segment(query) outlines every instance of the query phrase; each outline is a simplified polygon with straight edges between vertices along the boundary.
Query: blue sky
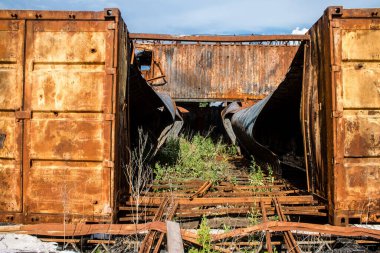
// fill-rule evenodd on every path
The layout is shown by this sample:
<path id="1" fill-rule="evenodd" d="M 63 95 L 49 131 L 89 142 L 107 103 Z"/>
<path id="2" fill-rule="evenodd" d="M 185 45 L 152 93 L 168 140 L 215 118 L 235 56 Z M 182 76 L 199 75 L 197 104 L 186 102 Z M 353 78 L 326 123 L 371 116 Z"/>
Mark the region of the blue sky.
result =
<path id="1" fill-rule="evenodd" d="M 116 7 L 120 9 L 127 24 L 129 31 L 133 32 L 152 33 L 185 34 L 290 34 L 296 27 L 309 28 L 320 17 L 327 6 L 342 5 L 346 8 L 361 8 L 380 7 L 380 0 L 374 0 L 276 0 L 172 0 L 49 0 L 1 0 L 0 9 L 34 9 L 57 10 L 90 10 L 99 11 L 106 7 Z"/>

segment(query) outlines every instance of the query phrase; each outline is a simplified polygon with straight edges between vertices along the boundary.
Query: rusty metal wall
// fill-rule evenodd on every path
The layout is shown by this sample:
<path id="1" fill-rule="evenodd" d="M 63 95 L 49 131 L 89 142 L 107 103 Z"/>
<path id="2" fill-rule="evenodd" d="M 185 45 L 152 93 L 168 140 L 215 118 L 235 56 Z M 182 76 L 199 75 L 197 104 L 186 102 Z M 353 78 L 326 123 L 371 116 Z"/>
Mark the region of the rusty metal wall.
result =
<path id="1" fill-rule="evenodd" d="M 203 44 L 185 44 L 177 43 L 173 44 L 157 43 L 144 44 L 144 43 L 137 41 L 134 47 L 149 49 L 153 51 L 153 64 L 151 70 L 146 73 L 147 80 L 164 74 L 167 84 L 155 87 L 157 91 L 168 93 L 174 99 L 178 101 L 227 100 L 234 100 L 261 99 L 274 90 L 283 79 L 299 46 L 273 45 L 241 44 Z M 153 80 L 151 84 L 156 85 L 162 83 L 163 79 Z"/>
<path id="2" fill-rule="evenodd" d="M 30 223 L 48 221 L 62 222 L 65 216 L 66 221 L 112 221 L 115 208 L 115 192 L 120 190 L 120 181 L 114 176 L 120 174 L 120 165 L 123 161 L 119 160 L 117 151 L 123 153 L 127 137 L 119 134 L 126 128 L 123 124 L 126 113 L 121 111 L 125 102 L 127 74 L 115 75 L 126 71 L 118 67 L 126 67 L 126 53 L 118 43 L 125 43 L 127 31 L 118 11 L 114 9 L 108 9 L 103 12 L 83 12 L 39 12 L 35 16 L 33 11 L 0 11 L 0 91 L 0 133 L 4 137 L 0 147 L 0 217 L 1 221 Z"/>
<path id="3" fill-rule="evenodd" d="M 331 7 L 326 10 L 324 15 L 310 30 L 311 42 L 307 57 L 304 80 L 303 113 L 304 131 L 307 153 L 312 155 L 307 156 L 310 185 L 314 192 L 327 199 L 329 204 L 330 221 L 335 224 L 345 224 L 358 220 L 364 222 L 379 221 L 380 213 L 380 83 L 380 19 L 377 14 L 380 13 L 380 9 L 343 9 L 343 7 Z"/>

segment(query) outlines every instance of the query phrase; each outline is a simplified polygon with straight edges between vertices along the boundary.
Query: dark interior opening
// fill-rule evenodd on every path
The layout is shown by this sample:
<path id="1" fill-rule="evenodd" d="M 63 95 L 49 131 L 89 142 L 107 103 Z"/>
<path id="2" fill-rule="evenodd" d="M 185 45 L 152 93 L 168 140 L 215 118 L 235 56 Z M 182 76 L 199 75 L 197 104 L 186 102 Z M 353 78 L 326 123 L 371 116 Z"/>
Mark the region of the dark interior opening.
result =
<path id="1" fill-rule="evenodd" d="M 177 106 L 184 108 L 189 112 L 182 113 L 184 124 L 183 128 L 181 132 L 187 135 L 191 136 L 198 132 L 199 133 L 204 136 L 210 136 L 214 141 L 218 141 L 221 137 L 224 142 L 228 142 L 228 137 L 224 128 L 221 116 L 221 112 L 224 108 L 224 102 L 177 102 Z"/>
<path id="2" fill-rule="evenodd" d="M 304 155 L 302 131 L 301 127 L 300 110 L 302 87 L 303 61 L 303 55 L 304 53 L 303 46 L 300 46 L 298 51 L 284 80 L 273 93 L 258 116 L 253 129 L 253 136 L 259 143 L 267 148 L 277 155 L 281 163 L 286 166 L 304 170 Z"/>
<path id="3" fill-rule="evenodd" d="M 153 52 L 150 50 L 141 50 L 137 49 L 135 53 L 136 53 L 136 59 L 138 66 L 141 71 L 146 71 L 150 70 L 152 62 Z"/>

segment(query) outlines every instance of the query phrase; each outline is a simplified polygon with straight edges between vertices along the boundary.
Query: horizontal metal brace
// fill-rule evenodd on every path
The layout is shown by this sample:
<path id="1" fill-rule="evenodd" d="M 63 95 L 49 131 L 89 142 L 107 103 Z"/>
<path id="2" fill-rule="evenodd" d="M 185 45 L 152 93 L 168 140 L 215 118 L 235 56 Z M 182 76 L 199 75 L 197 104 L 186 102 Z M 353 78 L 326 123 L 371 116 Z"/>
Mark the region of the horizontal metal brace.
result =
<path id="1" fill-rule="evenodd" d="M 16 119 L 30 119 L 31 117 L 31 111 L 15 111 L 15 115 Z"/>

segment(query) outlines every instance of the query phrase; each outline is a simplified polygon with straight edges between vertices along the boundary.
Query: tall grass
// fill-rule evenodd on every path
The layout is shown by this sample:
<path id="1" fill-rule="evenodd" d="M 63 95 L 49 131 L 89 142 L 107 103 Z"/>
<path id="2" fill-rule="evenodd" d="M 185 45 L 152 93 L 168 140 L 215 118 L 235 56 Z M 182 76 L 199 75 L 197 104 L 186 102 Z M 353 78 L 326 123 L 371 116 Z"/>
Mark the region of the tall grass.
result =
<path id="1" fill-rule="evenodd" d="M 158 160 L 155 165 L 154 172 L 156 180 L 167 180 L 174 179 L 178 180 L 189 179 L 199 179 L 215 181 L 222 179 L 227 171 L 231 166 L 228 162 L 228 158 L 232 155 L 236 154 L 236 149 L 232 148 L 221 142 L 221 140 L 215 142 L 209 137 L 205 137 L 197 134 L 192 137 L 188 137 L 182 136 L 174 139 L 170 139 L 162 149 L 158 155 Z"/>

